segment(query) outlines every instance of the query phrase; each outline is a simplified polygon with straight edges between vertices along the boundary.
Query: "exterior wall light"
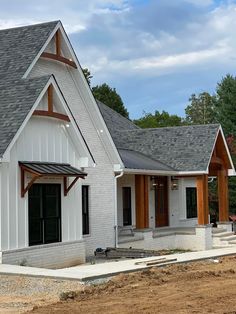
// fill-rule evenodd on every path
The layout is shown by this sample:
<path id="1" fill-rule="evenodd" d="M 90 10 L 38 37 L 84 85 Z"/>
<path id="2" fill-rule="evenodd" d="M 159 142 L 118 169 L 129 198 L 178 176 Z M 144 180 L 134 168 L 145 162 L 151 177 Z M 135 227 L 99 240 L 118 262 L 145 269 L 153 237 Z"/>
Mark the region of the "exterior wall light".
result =
<path id="1" fill-rule="evenodd" d="M 172 176 L 171 179 L 171 190 L 178 190 L 179 186 L 178 185 L 178 179 L 177 178 Z"/>

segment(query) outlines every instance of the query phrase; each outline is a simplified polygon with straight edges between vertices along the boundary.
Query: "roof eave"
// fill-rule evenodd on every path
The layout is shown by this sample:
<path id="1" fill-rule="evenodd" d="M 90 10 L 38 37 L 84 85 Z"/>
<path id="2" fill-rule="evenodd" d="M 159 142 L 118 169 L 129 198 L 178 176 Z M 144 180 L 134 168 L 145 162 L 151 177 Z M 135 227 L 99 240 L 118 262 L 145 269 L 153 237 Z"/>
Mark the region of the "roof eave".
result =
<path id="1" fill-rule="evenodd" d="M 140 174 L 153 175 L 157 175 L 176 176 L 196 176 L 201 175 L 208 174 L 208 172 L 207 170 L 203 171 L 178 171 L 172 170 L 174 171 L 155 170 L 140 169 L 136 169 L 124 168 L 123 170 L 125 174 Z"/>

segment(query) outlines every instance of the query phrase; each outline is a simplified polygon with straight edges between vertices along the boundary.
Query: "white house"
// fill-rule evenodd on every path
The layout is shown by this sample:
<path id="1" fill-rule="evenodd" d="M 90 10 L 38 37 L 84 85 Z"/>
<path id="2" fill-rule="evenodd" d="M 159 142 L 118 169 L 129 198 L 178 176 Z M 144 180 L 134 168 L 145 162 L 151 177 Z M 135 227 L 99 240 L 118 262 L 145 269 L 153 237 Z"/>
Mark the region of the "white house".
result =
<path id="1" fill-rule="evenodd" d="M 235 171 L 221 127 L 216 125 L 141 130 L 129 121 L 100 102 L 96 102 L 84 76 L 77 58 L 60 21 L 47 23 L 10 29 L 0 31 L 0 248 L 2 263 L 25 264 L 42 267 L 60 267 L 82 263 L 98 247 L 117 246 L 151 248 L 155 249 L 173 247 L 193 249 L 204 249 L 213 247 L 211 226 L 208 219 L 208 175 L 218 177 L 220 226 L 228 229 L 227 176 Z"/>

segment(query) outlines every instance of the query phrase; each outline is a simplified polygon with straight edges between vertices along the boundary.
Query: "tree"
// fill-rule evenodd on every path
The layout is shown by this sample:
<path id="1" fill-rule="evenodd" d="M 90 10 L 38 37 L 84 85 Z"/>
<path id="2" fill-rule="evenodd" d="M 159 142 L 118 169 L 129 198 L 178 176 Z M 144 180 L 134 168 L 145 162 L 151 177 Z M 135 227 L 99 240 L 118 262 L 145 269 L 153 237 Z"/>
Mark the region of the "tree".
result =
<path id="1" fill-rule="evenodd" d="M 110 86 L 105 83 L 104 84 L 93 87 L 92 90 L 94 97 L 102 102 L 125 117 L 128 118 L 129 118 L 129 114 L 123 103 L 123 102 L 119 94 L 117 93 L 115 88 L 111 88 Z"/>
<path id="2" fill-rule="evenodd" d="M 226 136 L 227 136 L 231 135 L 236 136 L 236 77 L 232 77 L 234 76 L 228 74 L 227 76 L 222 79 L 220 83 L 217 84 L 216 93 L 216 108 L 217 120 L 222 126 Z"/>
<path id="3" fill-rule="evenodd" d="M 89 86 L 90 86 L 91 80 L 93 76 L 91 74 L 88 68 L 83 68 L 82 70 L 87 81 Z"/>
<path id="4" fill-rule="evenodd" d="M 185 110 L 186 118 L 186 122 L 192 124 L 204 124 L 213 123 L 216 121 L 215 112 L 215 97 L 206 92 L 203 92 L 198 95 L 194 94 L 192 94 L 189 100 L 191 103 L 187 106 Z"/>
<path id="5" fill-rule="evenodd" d="M 134 121 L 135 124 L 142 128 L 153 128 L 162 127 L 175 126 L 179 126 L 183 124 L 183 119 L 180 117 L 176 115 L 170 115 L 168 112 L 164 111 L 160 112 L 156 110 L 154 114 L 150 113 L 145 113 L 144 111 L 144 116 L 139 119 L 135 120 Z"/>

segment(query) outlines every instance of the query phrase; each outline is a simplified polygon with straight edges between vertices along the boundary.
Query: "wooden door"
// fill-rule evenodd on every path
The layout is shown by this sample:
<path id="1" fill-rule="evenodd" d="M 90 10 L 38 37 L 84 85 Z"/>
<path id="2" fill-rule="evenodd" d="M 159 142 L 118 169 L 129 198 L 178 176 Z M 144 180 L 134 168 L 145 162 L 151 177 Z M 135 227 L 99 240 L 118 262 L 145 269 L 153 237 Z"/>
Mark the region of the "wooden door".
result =
<path id="1" fill-rule="evenodd" d="M 168 226 L 168 178 L 166 177 L 161 177 L 161 176 L 155 178 L 155 209 L 156 223 L 156 227 L 159 227 Z"/>

